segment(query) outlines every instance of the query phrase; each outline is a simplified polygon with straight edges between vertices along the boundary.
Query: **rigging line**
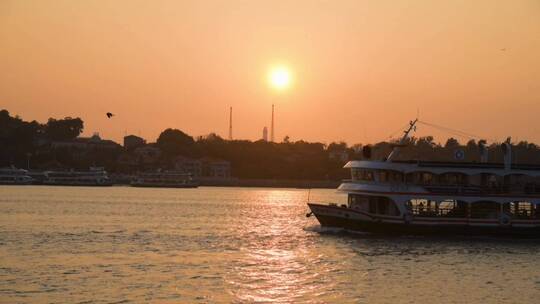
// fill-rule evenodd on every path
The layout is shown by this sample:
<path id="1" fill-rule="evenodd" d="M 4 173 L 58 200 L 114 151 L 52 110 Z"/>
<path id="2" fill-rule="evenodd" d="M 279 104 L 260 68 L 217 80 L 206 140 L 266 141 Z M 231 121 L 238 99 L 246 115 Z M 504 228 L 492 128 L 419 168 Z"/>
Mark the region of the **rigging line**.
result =
<path id="1" fill-rule="evenodd" d="M 437 126 L 430 124 L 428 124 L 424 123 L 424 125 L 433 127 L 435 129 L 442 131 L 444 131 L 452 135 L 455 135 L 460 137 L 473 138 L 477 138 L 477 136 L 463 132 L 451 129 L 444 127 Z"/>
<path id="2" fill-rule="evenodd" d="M 457 135 L 465 137 L 472 139 L 487 139 L 494 142 L 498 142 L 497 141 L 496 139 L 480 136 L 462 131 L 446 127 L 423 121 L 418 121 L 419 123 L 439 129 Z"/>
<path id="3" fill-rule="evenodd" d="M 423 124 L 440 130 L 445 131 L 451 134 L 465 137 L 470 138 L 482 138 L 482 137 L 472 134 L 457 130 L 442 126 L 440 126 L 435 124 L 424 122 L 422 122 L 418 121 Z"/>

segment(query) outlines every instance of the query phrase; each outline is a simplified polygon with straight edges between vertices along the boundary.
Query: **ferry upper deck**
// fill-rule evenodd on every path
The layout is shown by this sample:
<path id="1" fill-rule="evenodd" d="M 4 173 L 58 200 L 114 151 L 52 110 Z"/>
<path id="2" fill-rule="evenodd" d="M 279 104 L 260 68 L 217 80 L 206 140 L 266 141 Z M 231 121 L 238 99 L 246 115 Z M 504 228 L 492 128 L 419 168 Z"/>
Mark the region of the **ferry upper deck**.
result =
<path id="1" fill-rule="evenodd" d="M 540 197 L 540 166 L 519 164 L 513 164 L 509 167 L 504 164 L 492 163 L 429 162 L 417 161 L 394 161 L 390 162 L 378 161 L 350 161 L 344 166 L 351 169 L 351 179 L 344 181 L 339 190 L 365 190 L 372 187 L 362 187 L 357 185 L 388 186 L 395 191 L 418 191 L 436 194 L 475 195 L 511 195 Z"/>

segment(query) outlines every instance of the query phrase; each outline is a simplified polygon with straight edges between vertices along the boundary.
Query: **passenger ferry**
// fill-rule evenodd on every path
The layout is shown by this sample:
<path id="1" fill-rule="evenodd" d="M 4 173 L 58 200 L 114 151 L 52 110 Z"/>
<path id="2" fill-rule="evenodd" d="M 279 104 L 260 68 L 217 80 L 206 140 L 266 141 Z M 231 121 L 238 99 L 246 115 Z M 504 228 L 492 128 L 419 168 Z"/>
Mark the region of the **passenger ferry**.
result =
<path id="1" fill-rule="evenodd" d="M 165 171 L 163 172 L 149 172 L 140 174 L 131 182 L 131 186 L 138 187 L 152 187 L 175 188 L 196 188 L 199 186 L 197 182 L 193 180 L 191 173 Z"/>
<path id="2" fill-rule="evenodd" d="M 351 179 L 343 181 L 338 190 L 348 194 L 348 202 L 344 205 L 308 203 L 311 212 L 306 216 L 315 215 L 322 226 L 329 226 L 374 233 L 395 234 L 474 235 L 540 237 L 540 166 L 517 164 L 512 164 L 511 147 L 509 142 L 503 143 L 504 163 L 499 164 L 486 162 L 474 163 L 407 161 L 393 161 L 400 148 L 415 126 L 416 120 L 410 124 L 401 141 L 384 161 L 350 161 L 344 167 L 351 169 Z"/>
<path id="3" fill-rule="evenodd" d="M 45 179 L 43 180 L 43 184 L 48 185 L 77 186 L 112 186 L 112 182 L 109 177 L 107 173 L 103 167 L 91 167 L 89 171 L 44 171 Z"/>
<path id="4" fill-rule="evenodd" d="M 6 168 L 0 168 L 0 185 L 27 185 L 32 184 L 33 180 L 28 174 L 28 170 L 20 169 L 13 167 Z"/>

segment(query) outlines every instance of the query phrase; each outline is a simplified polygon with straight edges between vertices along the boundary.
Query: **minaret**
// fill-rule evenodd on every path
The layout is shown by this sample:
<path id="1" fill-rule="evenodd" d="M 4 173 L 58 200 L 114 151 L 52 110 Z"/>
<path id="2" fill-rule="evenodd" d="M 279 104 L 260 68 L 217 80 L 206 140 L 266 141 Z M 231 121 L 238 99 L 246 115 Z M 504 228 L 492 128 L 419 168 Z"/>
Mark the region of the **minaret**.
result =
<path id="1" fill-rule="evenodd" d="M 229 124 L 229 135 L 228 139 L 231 140 L 233 140 L 232 131 L 232 107 L 230 107 L 230 111 Z"/>
<path id="2" fill-rule="evenodd" d="M 271 130 L 270 141 L 273 142 L 274 142 L 274 104 L 272 104 L 272 108 L 271 125 Z"/>
<path id="3" fill-rule="evenodd" d="M 263 141 L 267 142 L 268 140 L 268 130 L 266 126 L 263 128 L 262 139 Z"/>

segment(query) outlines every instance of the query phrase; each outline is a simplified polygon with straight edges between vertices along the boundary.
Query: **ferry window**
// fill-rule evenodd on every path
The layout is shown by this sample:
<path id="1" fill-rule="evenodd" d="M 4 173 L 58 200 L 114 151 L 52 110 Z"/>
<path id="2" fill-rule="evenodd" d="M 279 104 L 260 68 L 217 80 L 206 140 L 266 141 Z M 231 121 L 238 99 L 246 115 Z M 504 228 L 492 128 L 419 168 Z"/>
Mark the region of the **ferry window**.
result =
<path id="1" fill-rule="evenodd" d="M 432 184 L 433 180 L 433 174 L 432 174 L 428 172 L 419 172 L 415 174 L 417 175 L 416 176 L 415 180 L 420 184 Z"/>
<path id="2" fill-rule="evenodd" d="M 534 205 L 529 202 L 519 201 L 514 201 L 516 202 L 512 202 L 503 204 L 503 212 L 507 214 L 512 216 L 514 218 L 518 218 L 525 219 L 533 217 L 537 216 L 536 215 L 537 211 L 534 210 Z"/>
<path id="3" fill-rule="evenodd" d="M 495 175 L 486 173 L 482 173 L 481 176 L 481 183 L 483 186 L 492 187 L 492 188 L 500 186 L 498 185 L 503 183 L 501 182 L 503 181 L 500 182 L 498 177 Z"/>
<path id="4" fill-rule="evenodd" d="M 377 213 L 377 198 L 375 197 L 371 197 L 369 201 L 369 212 L 375 214 Z"/>
<path id="5" fill-rule="evenodd" d="M 367 170 L 363 172 L 365 173 L 364 178 L 365 180 L 372 181 L 374 179 L 373 172 L 374 171 L 369 171 Z"/>
<path id="6" fill-rule="evenodd" d="M 349 207 L 353 209 L 359 210 L 367 212 L 369 211 L 369 197 L 361 195 L 353 194 L 349 194 Z"/>
<path id="7" fill-rule="evenodd" d="M 356 180 L 357 178 L 357 169 L 353 168 L 351 170 L 351 178 L 352 180 Z M 349 198 L 350 200 L 350 197 Z"/>
<path id="8" fill-rule="evenodd" d="M 501 208 L 499 203 L 490 201 L 478 201 L 480 202 L 475 202 L 471 203 L 470 208 L 470 214 L 471 218 L 489 218 L 493 219 L 499 217 L 500 209 Z"/>
<path id="9" fill-rule="evenodd" d="M 407 174 L 406 174 L 405 178 L 406 182 L 410 183 L 414 183 L 415 178 L 414 177 L 414 173 L 409 173 Z"/>
<path id="10" fill-rule="evenodd" d="M 373 181 L 374 179 L 374 172 L 370 170 L 358 169 L 353 169 L 351 170 L 352 180 L 358 180 Z"/>
<path id="11" fill-rule="evenodd" d="M 355 174 L 354 172 L 353 175 L 353 179 L 358 180 L 373 181 L 374 179 L 374 172 L 370 170 L 357 169 Z"/>
<path id="12" fill-rule="evenodd" d="M 433 180 L 433 175 L 430 173 L 423 173 L 422 175 L 422 179 L 423 183 L 427 184 L 431 184 Z"/>
<path id="13" fill-rule="evenodd" d="M 387 182 L 389 179 L 388 175 L 389 175 L 387 171 L 379 171 L 379 181 L 382 182 Z"/>
<path id="14" fill-rule="evenodd" d="M 457 173 L 445 173 L 440 176 L 440 182 L 444 184 L 455 185 L 461 185 L 466 184 L 467 180 L 467 176 L 465 174 Z"/>
<path id="15" fill-rule="evenodd" d="M 369 212 L 384 215 L 397 216 L 400 214 L 399 210 L 395 204 L 392 200 L 386 197 L 370 197 L 369 204 Z"/>
<path id="16" fill-rule="evenodd" d="M 396 171 L 392 172 L 391 172 L 390 176 L 390 180 L 394 182 L 402 182 L 403 180 L 403 174 L 399 172 L 394 172 Z"/>
<path id="17" fill-rule="evenodd" d="M 412 199 L 407 203 L 408 209 L 417 215 L 425 217 L 434 217 L 442 215 L 445 211 L 444 208 L 439 208 L 439 204 L 437 201 L 424 199 Z"/>
<path id="18" fill-rule="evenodd" d="M 463 218 L 467 217 L 467 207 L 468 203 L 463 201 L 449 200 L 443 200 L 445 201 L 441 201 L 438 205 L 437 211 L 440 216 L 447 217 L 452 217 Z"/>

